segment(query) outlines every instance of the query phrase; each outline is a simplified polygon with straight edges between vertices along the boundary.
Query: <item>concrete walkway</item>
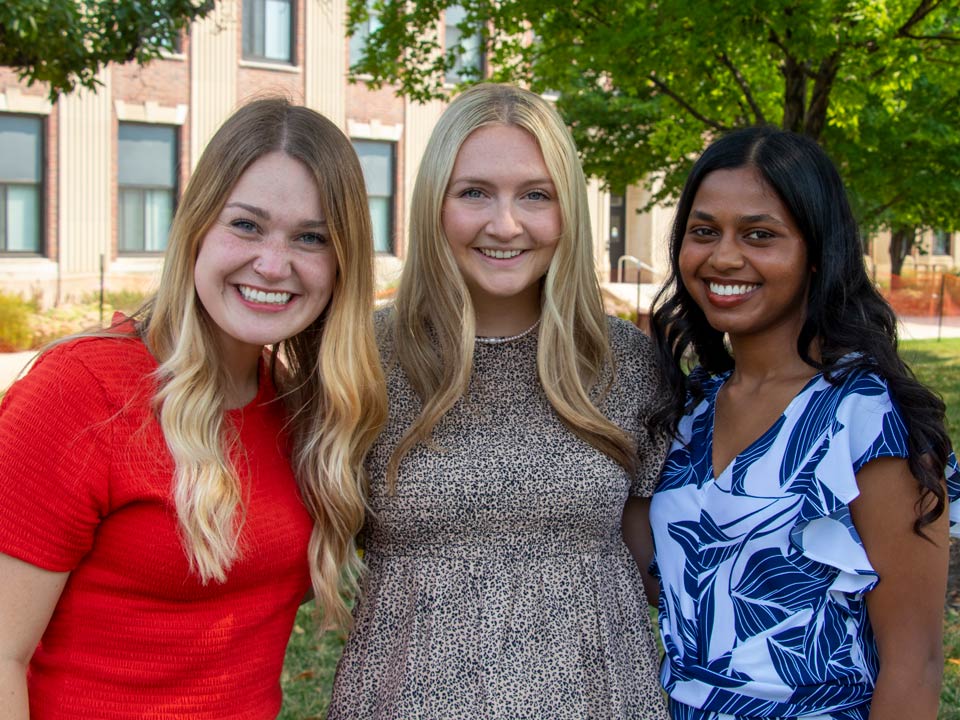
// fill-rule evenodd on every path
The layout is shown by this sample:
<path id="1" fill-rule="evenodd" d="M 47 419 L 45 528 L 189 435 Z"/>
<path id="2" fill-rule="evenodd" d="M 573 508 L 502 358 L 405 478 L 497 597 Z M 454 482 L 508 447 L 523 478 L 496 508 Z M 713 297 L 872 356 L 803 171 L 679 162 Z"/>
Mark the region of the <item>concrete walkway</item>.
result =
<path id="1" fill-rule="evenodd" d="M 31 362 L 36 353 L 32 351 L 26 352 L 0 353 L 0 392 L 4 391 L 20 374 L 27 364 Z"/>
<path id="2" fill-rule="evenodd" d="M 960 336 L 960 317 L 944 317 L 940 326 L 937 318 L 921 317 L 914 318 L 900 318 L 900 336 L 901 340 L 918 339 L 955 338 Z"/>
<path id="3" fill-rule="evenodd" d="M 960 337 L 960 318 L 944 318 L 942 327 L 938 327 L 937 318 L 901 318 L 900 325 L 900 336 L 902 340 L 919 339 L 953 338 Z M 27 364 L 31 362 L 35 355 L 34 351 L 11 353 L 0 353 L 0 392 L 4 391 L 12 383 Z"/>

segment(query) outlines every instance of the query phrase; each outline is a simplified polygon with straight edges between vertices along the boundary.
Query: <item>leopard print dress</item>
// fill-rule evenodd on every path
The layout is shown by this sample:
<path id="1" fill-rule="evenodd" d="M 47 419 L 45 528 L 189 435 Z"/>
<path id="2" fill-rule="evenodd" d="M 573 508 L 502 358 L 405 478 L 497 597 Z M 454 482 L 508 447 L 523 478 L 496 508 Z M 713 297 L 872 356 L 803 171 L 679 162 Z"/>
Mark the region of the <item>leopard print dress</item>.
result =
<path id="1" fill-rule="evenodd" d="M 658 389 L 649 340 L 627 322 L 610 319 L 610 339 L 617 366 L 616 379 L 601 408 L 638 440 L 641 472 L 634 482 L 620 466 L 564 427 L 541 388 L 536 373 L 537 332 L 501 344 L 477 344 L 470 389 L 434 429 L 435 448 L 417 446 L 402 462 L 395 494 L 387 493 L 384 470 L 394 446 L 420 410 L 419 401 L 397 364 L 388 365 L 389 422 L 368 457 L 372 510 L 364 529 L 367 571 L 354 615 L 355 625 L 339 663 L 328 720 L 369 720 L 663 719 L 667 716 L 657 677 L 658 660 L 639 572 L 620 536 L 620 518 L 628 494 L 651 495 L 666 447 L 650 441 L 641 424 Z M 392 348 L 386 339 L 380 349 L 389 358 Z"/>

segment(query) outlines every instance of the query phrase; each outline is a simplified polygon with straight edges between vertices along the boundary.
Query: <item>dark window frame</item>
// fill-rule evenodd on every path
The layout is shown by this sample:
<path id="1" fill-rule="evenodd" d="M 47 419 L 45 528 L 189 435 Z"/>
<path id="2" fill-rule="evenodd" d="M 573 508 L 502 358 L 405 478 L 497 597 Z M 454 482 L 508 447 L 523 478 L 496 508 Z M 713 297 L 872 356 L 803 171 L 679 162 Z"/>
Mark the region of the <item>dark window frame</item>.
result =
<path id="1" fill-rule="evenodd" d="M 954 234 L 948 231 L 936 230 L 933 234 L 931 245 L 931 254 L 936 255 L 952 255 L 953 250 Z"/>
<path id="2" fill-rule="evenodd" d="M 459 36 L 456 46 L 460 51 L 456 59 L 455 65 L 444 73 L 444 82 L 449 85 L 456 85 L 466 80 L 481 81 L 485 78 L 487 66 L 486 51 L 486 36 L 485 29 L 483 25 L 476 29 L 475 34 L 467 37 L 476 37 L 479 43 L 477 64 L 476 68 L 477 74 L 464 75 L 461 71 L 457 71 L 457 64 L 464 60 L 462 52 L 464 35 Z M 445 8 L 444 23 L 444 37 L 443 48 L 445 57 L 450 55 L 451 47 L 448 41 L 448 30 L 452 27 L 460 32 L 459 23 L 448 23 L 446 13 L 453 8 L 463 9 L 460 5 L 455 4 Z"/>
<path id="3" fill-rule="evenodd" d="M 247 10 L 249 3 L 261 3 L 265 5 L 268 0 L 242 0 L 241 56 L 244 61 L 278 65 L 288 67 L 297 67 L 297 39 L 298 5 L 297 0 L 284 0 L 289 3 L 290 13 L 289 40 L 289 59 L 272 58 L 263 54 L 259 54 L 249 47 L 248 40 L 253 37 L 253 30 L 248 30 L 250 27 Z"/>
<path id="4" fill-rule="evenodd" d="M 367 40 L 372 32 L 371 27 L 375 22 L 377 29 L 381 25 L 379 21 L 379 14 L 373 9 L 373 0 L 366 0 L 368 17 L 363 24 L 358 26 L 354 34 L 348 39 L 348 69 L 358 63 L 361 59 Z"/>
<path id="5" fill-rule="evenodd" d="M 27 113 L 1 112 L 0 118 L 18 117 L 36 121 L 38 126 L 39 164 L 38 182 L 34 183 L 4 180 L 0 175 L 0 196 L 2 226 L 0 226 L 0 256 L 11 257 L 45 257 L 47 249 L 47 200 L 48 144 L 47 140 L 48 124 L 48 116 Z M 7 191 L 10 186 L 28 186 L 37 188 L 37 227 L 36 248 L 24 250 L 9 249 L 7 225 Z"/>
<path id="6" fill-rule="evenodd" d="M 116 181 L 117 199 L 116 225 L 117 231 L 117 254 L 124 256 L 156 256 L 164 254 L 170 239 L 165 236 L 163 247 L 158 249 L 134 248 L 124 247 L 123 239 L 124 217 L 124 208 L 123 195 L 128 192 L 137 192 L 142 196 L 141 207 L 146 207 L 145 192 L 161 190 L 171 194 L 170 217 L 171 226 L 179 201 L 179 177 L 180 155 L 182 144 L 182 126 L 163 123 L 147 123 L 131 121 L 119 121 L 117 131 L 118 153 L 119 149 L 120 127 L 125 126 L 156 127 L 168 128 L 172 130 L 173 142 L 172 152 L 173 160 L 172 185 L 168 186 L 153 184 L 131 183 L 122 183 L 120 178 L 119 157 Z M 146 220 L 144 216 L 140 239 L 145 242 L 146 234 Z"/>
<path id="7" fill-rule="evenodd" d="M 396 209 L 398 181 L 397 172 L 397 158 L 398 142 L 391 140 L 367 138 L 351 138 L 352 145 L 363 163 L 360 151 L 361 144 L 385 146 L 389 148 L 390 178 L 390 195 L 373 194 L 370 189 L 370 182 L 365 173 L 364 176 L 368 199 L 368 209 L 372 198 L 387 198 L 388 215 L 387 219 L 388 227 L 387 249 L 376 249 L 376 238 L 374 238 L 375 254 L 385 256 L 395 256 L 397 251 L 396 244 L 396 234 L 397 214 Z M 371 230 L 375 228 L 371 212 Z"/>

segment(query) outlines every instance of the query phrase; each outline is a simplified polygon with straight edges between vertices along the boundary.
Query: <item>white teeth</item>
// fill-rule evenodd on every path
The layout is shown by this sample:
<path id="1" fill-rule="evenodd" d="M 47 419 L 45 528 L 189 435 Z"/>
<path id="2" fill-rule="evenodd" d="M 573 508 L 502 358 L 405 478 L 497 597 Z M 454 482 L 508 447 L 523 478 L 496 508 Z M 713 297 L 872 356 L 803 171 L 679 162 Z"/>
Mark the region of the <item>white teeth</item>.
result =
<path id="1" fill-rule="evenodd" d="M 290 301 L 292 294 L 287 292 L 266 292 L 244 286 L 238 286 L 239 291 L 245 300 L 256 303 L 282 305 Z"/>
<path id="2" fill-rule="evenodd" d="M 520 250 L 498 250 L 483 248 L 479 248 L 479 251 L 486 256 L 497 259 L 507 259 L 515 257 L 519 255 L 524 251 Z"/>
<path id="3" fill-rule="evenodd" d="M 744 295 L 756 288 L 758 284 L 742 284 L 734 285 L 709 282 L 708 286 L 711 292 L 717 295 L 725 296 Z"/>

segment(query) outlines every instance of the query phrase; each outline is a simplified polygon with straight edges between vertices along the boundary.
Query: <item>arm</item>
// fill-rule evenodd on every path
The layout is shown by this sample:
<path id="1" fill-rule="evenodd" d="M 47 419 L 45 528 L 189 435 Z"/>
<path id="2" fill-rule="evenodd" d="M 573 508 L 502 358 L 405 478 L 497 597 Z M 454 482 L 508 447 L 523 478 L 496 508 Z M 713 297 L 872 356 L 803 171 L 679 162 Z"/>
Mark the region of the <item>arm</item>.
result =
<path id="1" fill-rule="evenodd" d="M 910 472 L 906 461 L 898 458 L 881 458 L 868 463 L 856 474 L 860 495 L 850 505 L 851 514 L 868 556 L 879 577 L 879 583 L 866 596 L 867 611 L 876 636 L 880 665 L 869 720 L 936 720 L 943 669 L 942 638 L 943 606 L 946 587 L 948 556 L 948 517 L 946 511 L 935 523 L 923 529 L 929 541 L 914 533 L 913 526 L 917 511 L 918 483 Z"/>
<path id="2" fill-rule="evenodd" d="M 659 583 L 649 572 L 649 567 L 653 559 L 653 543 L 651 527 L 649 519 L 649 513 L 651 498 L 632 496 L 627 499 L 622 516 L 622 533 L 624 541 L 634 558 L 640 571 L 649 605 L 657 606 L 659 598 Z"/>
<path id="3" fill-rule="evenodd" d="M 50 619 L 68 577 L 69 573 L 47 571 L 0 552 L 0 577 L 4 578 L 0 586 L 0 720 L 26 720 L 30 717 L 26 683 L 26 669 L 32 655 Z"/>

